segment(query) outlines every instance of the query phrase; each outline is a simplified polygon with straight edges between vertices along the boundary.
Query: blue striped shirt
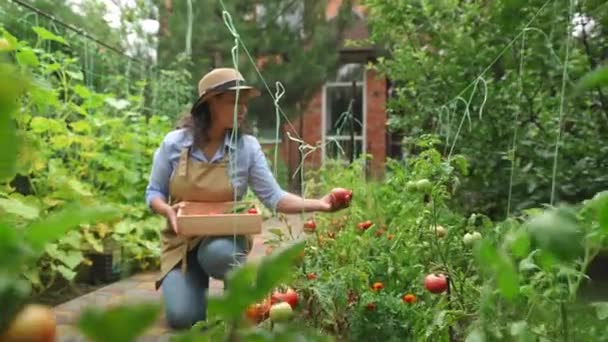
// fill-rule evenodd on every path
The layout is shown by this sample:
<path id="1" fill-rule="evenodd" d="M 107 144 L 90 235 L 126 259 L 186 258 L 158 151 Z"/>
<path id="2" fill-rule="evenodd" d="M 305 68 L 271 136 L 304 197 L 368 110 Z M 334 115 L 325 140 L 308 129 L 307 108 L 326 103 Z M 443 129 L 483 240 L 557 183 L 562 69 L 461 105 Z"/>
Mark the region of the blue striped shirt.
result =
<path id="1" fill-rule="evenodd" d="M 231 141 L 230 134 L 227 134 L 222 145 L 210 161 L 198 147 L 191 147 L 189 157 L 202 162 L 209 162 L 214 163 L 220 161 L 228 151 L 236 151 L 236 155 L 229 156 L 229 175 L 238 200 L 242 199 L 250 186 L 256 195 L 266 207 L 272 210 L 276 209 L 277 204 L 286 193 L 279 185 L 271 172 L 259 141 L 251 135 L 244 135 L 237 141 Z M 184 128 L 173 131 L 167 134 L 154 155 L 152 168 L 145 194 L 148 207 L 153 199 L 159 197 L 167 201 L 169 194 L 169 185 L 170 179 L 178 163 L 182 149 L 193 146 L 193 137 L 189 129 Z"/>

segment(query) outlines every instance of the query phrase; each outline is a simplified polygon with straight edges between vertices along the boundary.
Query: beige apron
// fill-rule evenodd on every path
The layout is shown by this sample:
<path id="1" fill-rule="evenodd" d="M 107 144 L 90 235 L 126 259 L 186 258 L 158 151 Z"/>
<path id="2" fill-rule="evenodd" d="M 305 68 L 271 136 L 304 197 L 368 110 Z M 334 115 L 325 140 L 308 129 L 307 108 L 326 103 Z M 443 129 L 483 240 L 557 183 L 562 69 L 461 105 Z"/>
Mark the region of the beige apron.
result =
<path id="1" fill-rule="evenodd" d="M 190 148 L 184 148 L 181 152 L 177 167 L 170 180 L 169 191 L 170 196 L 169 203 L 171 205 L 184 201 L 205 202 L 226 202 L 234 200 L 233 189 L 228 173 L 227 153 L 218 163 L 202 162 L 189 158 Z M 177 235 L 168 224 L 161 233 L 162 252 L 161 259 L 161 274 L 155 285 L 157 290 L 161 285 L 162 281 L 169 271 L 181 262 L 182 271 L 186 273 L 186 260 L 188 252 L 197 246 L 206 237 L 186 237 Z M 251 249 L 253 237 L 247 236 L 247 254 Z"/>

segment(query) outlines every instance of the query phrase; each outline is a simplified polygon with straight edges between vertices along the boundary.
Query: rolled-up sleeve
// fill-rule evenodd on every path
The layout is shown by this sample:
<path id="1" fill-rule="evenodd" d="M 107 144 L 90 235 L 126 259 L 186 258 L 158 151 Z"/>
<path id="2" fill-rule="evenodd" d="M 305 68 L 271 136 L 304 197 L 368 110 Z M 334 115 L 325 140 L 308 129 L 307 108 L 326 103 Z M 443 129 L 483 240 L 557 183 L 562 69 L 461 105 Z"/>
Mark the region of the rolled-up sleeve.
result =
<path id="1" fill-rule="evenodd" d="M 159 197 L 166 201 L 169 196 L 169 182 L 173 169 L 171 162 L 166 139 L 165 139 L 155 152 L 151 171 L 145 195 L 147 207 L 149 207 L 154 198 Z"/>
<path id="2" fill-rule="evenodd" d="M 281 200 L 286 193 L 280 186 L 271 172 L 268 163 L 261 146 L 256 138 L 251 139 L 252 155 L 252 159 L 249 170 L 249 180 L 248 182 L 256 195 L 268 209 L 275 210 L 279 201 Z"/>

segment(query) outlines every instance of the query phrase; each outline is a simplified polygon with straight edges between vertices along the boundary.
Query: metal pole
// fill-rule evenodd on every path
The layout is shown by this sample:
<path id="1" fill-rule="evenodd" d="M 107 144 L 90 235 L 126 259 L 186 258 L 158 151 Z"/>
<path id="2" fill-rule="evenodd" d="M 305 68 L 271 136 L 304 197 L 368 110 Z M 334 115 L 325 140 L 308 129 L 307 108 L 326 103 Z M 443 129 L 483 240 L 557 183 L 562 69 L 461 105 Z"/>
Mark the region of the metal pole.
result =
<path id="1" fill-rule="evenodd" d="M 352 80 L 352 93 L 351 104 L 349 109 L 350 121 L 350 141 L 351 145 L 350 158 L 351 165 L 354 161 L 355 146 L 354 131 L 354 114 L 353 107 L 355 102 L 356 94 L 356 81 Z"/>
<path id="2" fill-rule="evenodd" d="M 304 155 L 303 151 L 300 151 L 299 156 L 300 163 L 301 167 L 300 166 L 299 172 L 297 184 L 298 184 L 298 188 L 301 192 L 303 184 L 302 181 L 302 173 L 304 169 Z M 300 115 L 299 126 L 300 124 L 299 130 L 299 134 L 300 138 L 304 141 L 306 141 L 303 132 L 305 111 L 302 111 Z M 301 193 L 300 195 L 302 196 L 305 194 Z"/>

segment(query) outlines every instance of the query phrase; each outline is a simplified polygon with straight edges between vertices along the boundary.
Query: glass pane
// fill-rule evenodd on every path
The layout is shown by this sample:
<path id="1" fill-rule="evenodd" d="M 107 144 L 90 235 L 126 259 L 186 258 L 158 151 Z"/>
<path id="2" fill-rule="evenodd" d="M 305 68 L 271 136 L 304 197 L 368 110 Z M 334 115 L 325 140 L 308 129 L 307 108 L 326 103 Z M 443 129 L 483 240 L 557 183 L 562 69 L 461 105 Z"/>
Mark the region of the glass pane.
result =
<path id="1" fill-rule="evenodd" d="M 338 159 L 349 160 L 350 158 L 351 151 L 353 148 L 350 138 L 335 138 L 327 137 L 325 149 L 326 149 L 326 157 L 332 159 Z M 362 153 L 362 147 L 363 145 L 361 137 L 355 139 L 354 144 L 354 159 L 357 159 Z"/>
<path id="2" fill-rule="evenodd" d="M 362 82 L 364 79 L 364 69 L 363 65 L 355 63 L 348 63 L 350 64 L 345 64 L 339 67 L 336 72 L 331 79 L 334 82 L 350 82 L 355 81 Z"/>
<path id="3" fill-rule="evenodd" d="M 362 86 L 357 86 L 356 88 L 352 111 L 353 115 L 349 118 L 349 114 L 345 114 L 348 110 L 351 100 L 353 100 L 353 93 L 352 86 L 326 86 L 326 131 L 327 135 L 350 135 L 351 125 L 351 120 L 354 127 L 355 135 L 362 135 L 363 126 L 363 91 Z"/>

